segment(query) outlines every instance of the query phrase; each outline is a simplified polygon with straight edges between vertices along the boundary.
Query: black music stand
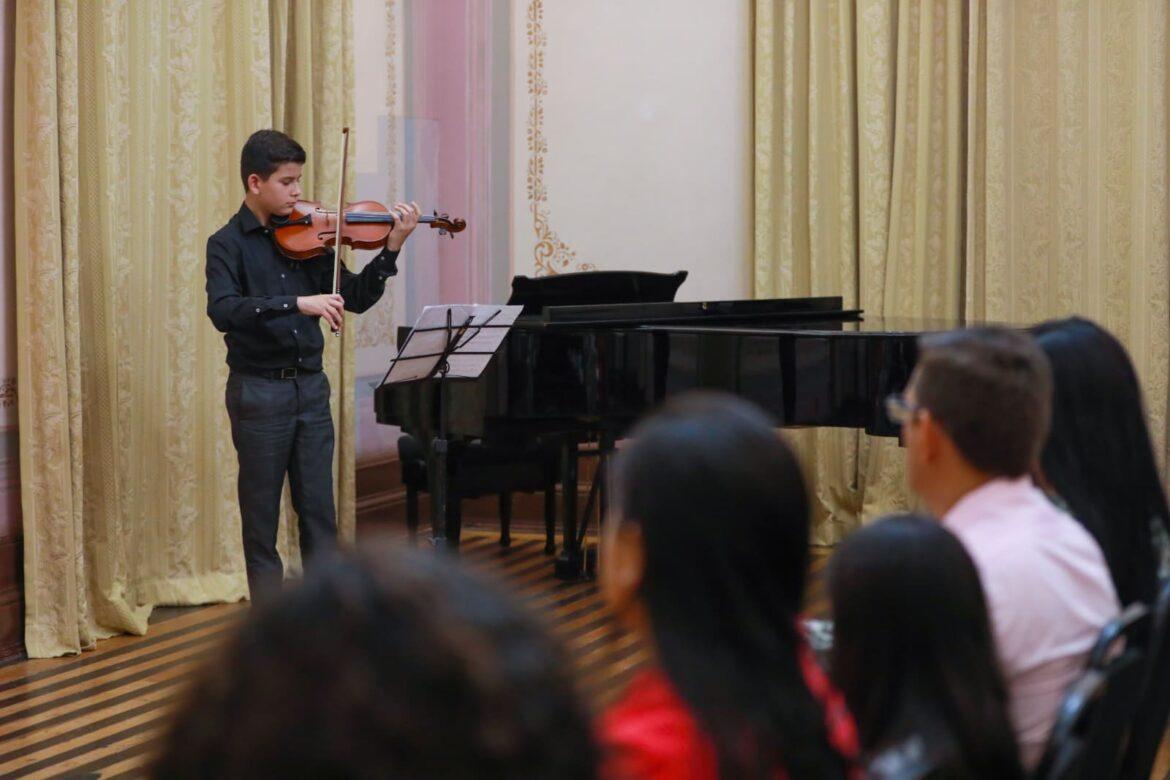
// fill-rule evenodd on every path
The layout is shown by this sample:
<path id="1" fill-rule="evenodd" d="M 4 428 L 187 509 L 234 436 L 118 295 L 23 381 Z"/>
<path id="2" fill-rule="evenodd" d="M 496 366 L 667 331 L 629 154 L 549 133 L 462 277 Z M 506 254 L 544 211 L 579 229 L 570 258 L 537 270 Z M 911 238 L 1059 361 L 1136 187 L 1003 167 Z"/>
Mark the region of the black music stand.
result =
<path id="1" fill-rule="evenodd" d="M 446 527 L 448 496 L 449 445 L 445 411 L 448 381 L 460 379 L 474 379 L 480 376 L 522 310 L 522 306 L 480 305 L 425 306 L 410 334 L 391 363 L 380 384 L 437 380 L 439 387 L 437 416 L 440 428 L 431 443 L 431 452 L 434 465 L 431 490 L 432 544 L 441 547 L 448 546 Z"/>

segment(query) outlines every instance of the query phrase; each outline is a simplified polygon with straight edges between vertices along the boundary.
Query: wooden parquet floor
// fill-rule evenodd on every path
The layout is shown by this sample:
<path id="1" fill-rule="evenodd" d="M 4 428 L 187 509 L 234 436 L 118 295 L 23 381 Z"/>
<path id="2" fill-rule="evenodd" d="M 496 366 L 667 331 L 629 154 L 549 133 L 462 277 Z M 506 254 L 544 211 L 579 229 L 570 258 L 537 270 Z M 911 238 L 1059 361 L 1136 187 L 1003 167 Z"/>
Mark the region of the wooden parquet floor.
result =
<path id="1" fill-rule="evenodd" d="M 0 667 L 0 778 L 92 777 L 114 778 L 139 776 L 161 734 L 168 715 L 196 668 L 246 613 L 246 605 L 237 604 L 175 610 L 158 610 L 146 637 L 116 637 L 99 643 L 96 650 L 68 658 L 27 661 Z M 644 648 L 615 625 L 600 600 L 595 582 L 564 583 L 553 578 L 551 559 L 543 553 L 543 536 L 514 533 L 511 548 L 500 548 L 495 533 L 473 532 L 466 535 L 460 556 L 469 565 L 498 576 L 525 601 L 545 614 L 573 656 L 583 688 L 594 707 L 601 707 L 619 693 L 627 680 L 648 659 Z"/>
<path id="2" fill-rule="evenodd" d="M 246 604 L 157 610 L 147 637 L 117 637 L 101 642 L 95 650 L 76 657 L 18 662 L 0 668 L 0 778 L 119 778 L 140 776 L 160 737 L 170 711 L 199 665 L 246 613 Z M 474 531 L 467 534 L 460 555 L 467 565 L 499 577 L 523 599 L 546 616 L 571 653 L 584 691 L 595 709 L 601 708 L 619 694 L 631 676 L 647 661 L 647 652 L 634 638 L 618 628 L 600 600 L 595 582 L 564 583 L 553 578 L 550 558 L 543 554 L 543 536 L 514 532 L 511 548 L 499 548 L 494 532 Z M 826 609 L 822 583 L 826 554 L 814 552 L 806 614 L 822 617 Z M 1158 763 L 1166 767 L 1166 755 Z"/>

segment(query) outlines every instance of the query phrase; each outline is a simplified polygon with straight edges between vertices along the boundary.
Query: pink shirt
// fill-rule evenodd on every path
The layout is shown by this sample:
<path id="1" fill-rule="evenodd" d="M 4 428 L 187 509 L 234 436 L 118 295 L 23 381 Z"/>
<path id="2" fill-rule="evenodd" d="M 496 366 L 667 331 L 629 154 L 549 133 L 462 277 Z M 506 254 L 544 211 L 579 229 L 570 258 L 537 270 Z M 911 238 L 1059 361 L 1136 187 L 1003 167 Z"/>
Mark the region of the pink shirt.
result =
<path id="1" fill-rule="evenodd" d="M 998 478 L 965 495 L 943 518 L 943 525 L 959 537 L 976 564 L 989 607 L 1001 665 L 1009 689 L 1011 713 L 1025 766 L 1031 770 L 1039 762 L 1067 686 L 1083 671 L 1088 653 L 1103 625 L 1121 611 L 1102 553 L 1095 541 L 1079 523 L 1053 505 L 1028 477 L 1016 479 Z"/>

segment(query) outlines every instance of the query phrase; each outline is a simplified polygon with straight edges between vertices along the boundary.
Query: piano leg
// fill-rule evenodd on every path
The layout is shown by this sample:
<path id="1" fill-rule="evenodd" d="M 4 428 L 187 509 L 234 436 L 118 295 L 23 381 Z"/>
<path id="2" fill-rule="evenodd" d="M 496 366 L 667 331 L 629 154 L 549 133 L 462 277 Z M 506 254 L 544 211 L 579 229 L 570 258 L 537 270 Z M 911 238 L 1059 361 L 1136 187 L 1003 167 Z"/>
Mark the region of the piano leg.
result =
<path id="1" fill-rule="evenodd" d="M 456 548 L 460 545 L 461 539 L 462 516 L 461 509 L 462 498 L 457 494 L 453 496 L 448 488 L 447 505 L 446 540 L 449 547 Z"/>
<path id="2" fill-rule="evenodd" d="M 562 444 L 561 462 L 562 476 L 563 518 L 562 533 L 563 551 L 554 563 L 554 574 L 559 579 L 569 581 L 581 580 L 584 576 L 584 562 L 581 548 L 577 539 L 577 500 L 578 496 L 577 483 L 577 443 L 569 439 Z"/>
<path id="3" fill-rule="evenodd" d="M 608 509 L 608 501 L 609 465 L 614 449 L 614 437 L 607 434 L 601 438 L 599 449 L 599 464 L 598 468 L 601 473 L 599 491 L 598 537 L 600 536 L 601 526 L 605 520 Z"/>
<path id="4" fill-rule="evenodd" d="M 598 507 L 597 536 L 599 540 L 602 532 L 602 526 L 606 519 L 608 508 L 608 497 L 609 469 L 614 449 L 614 437 L 607 434 L 602 436 L 599 442 L 597 474 L 596 478 L 598 491 Z M 585 575 L 591 579 L 596 577 L 600 543 L 585 550 Z"/>
<path id="5" fill-rule="evenodd" d="M 438 436 L 432 442 L 433 467 L 428 469 L 429 483 L 429 490 L 432 500 L 431 511 L 432 545 L 441 548 L 458 545 L 458 541 L 449 539 L 447 534 L 449 516 L 449 441 Z"/>
<path id="6" fill-rule="evenodd" d="M 416 541 L 419 522 L 419 509 L 418 490 L 412 485 L 408 485 L 406 489 L 406 509 L 408 532 L 410 541 L 413 545 Z"/>
<path id="7" fill-rule="evenodd" d="M 556 553 L 556 484 L 555 479 L 545 486 L 544 497 L 544 516 L 546 539 L 544 551 L 545 555 L 552 555 Z"/>
<path id="8" fill-rule="evenodd" d="M 512 494 L 509 492 L 503 492 L 499 494 L 498 501 L 500 525 L 500 536 L 499 543 L 501 547 L 509 547 L 511 543 L 510 530 L 510 525 L 512 510 Z"/>

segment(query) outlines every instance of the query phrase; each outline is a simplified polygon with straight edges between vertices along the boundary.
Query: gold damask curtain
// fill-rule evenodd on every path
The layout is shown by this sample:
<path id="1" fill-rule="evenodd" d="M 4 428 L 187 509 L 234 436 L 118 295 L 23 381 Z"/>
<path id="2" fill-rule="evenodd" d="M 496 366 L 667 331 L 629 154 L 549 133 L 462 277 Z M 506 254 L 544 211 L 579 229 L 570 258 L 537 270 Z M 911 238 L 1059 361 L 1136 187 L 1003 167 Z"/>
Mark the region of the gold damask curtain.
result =
<path id="1" fill-rule="evenodd" d="M 325 77 L 345 88 L 352 77 L 352 61 L 340 54 L 350 3 L 239 2 L 181 2 L 177 0 L 23 0 L 17 5 L 14 154 L 19 406 L 25 549 L 26 648 L 34 658 L 76 652 L 115 632 L 144 633 L 152 605 L 237 600 L 246 595 L 235 490 L 236 463 L 223 401 L 225 347 L 204 314 L 203 270 L 205 238 L 234 212 L 242 198 L 237 151 L 253 129 L 277 126 L 295 110 L 316 119 L 315 133 L 300 136 L 315 163 L 307 179 L 319 187 L 335 186 L 336 151 L 317 152 L 319 142 L 347 121 L 348 98 L 316 88 Z M 352 396 L 344 338 L 327 357 L 337 399 Z M 338 443 L 339 462 L 352 462 L 352 422 L 341 404 Z M 343 528 L 352 529 L 352 470 L 338 482 Z M 276 52 L 295 53 L 299 67 L 282 79 Z"/>
<path id="2" fill-rule="evenodd" d="M 1142 375 L 1159 451 L 1165 446 L 1170 278 L 1170 201 L 1166 150 L 1168 9 L 1164 0 L 757 0 L 755 7 L 755 291 L 757 296 L 840 294 L 874 316 L 965 317 L 1025 323 L 1076 312 L 1097 319 L 1125 340 Z M 804 431 L 798 437 L 819 501 L 817 541 L 832 544 L 864 518 L 908 504 L 900 451 L 892 441 L 870 439 L 852 431 Z"/>

